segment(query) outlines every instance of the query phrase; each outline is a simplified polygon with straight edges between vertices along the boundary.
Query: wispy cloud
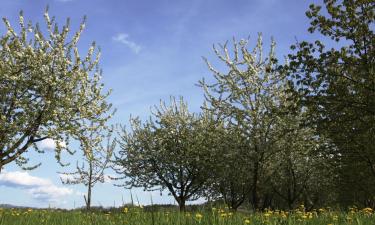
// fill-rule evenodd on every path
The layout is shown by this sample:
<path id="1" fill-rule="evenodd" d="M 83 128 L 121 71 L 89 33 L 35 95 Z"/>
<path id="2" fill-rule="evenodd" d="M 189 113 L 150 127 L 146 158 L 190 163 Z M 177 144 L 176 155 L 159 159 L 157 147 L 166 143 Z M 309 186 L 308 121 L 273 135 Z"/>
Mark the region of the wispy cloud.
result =
<path id="1" fill-rule="evenodd" d="M 47 150 L 51 151 L 55 150 L 56 146 L 56 143 L 58 143 L 54 140 L 49 138 L 44 140 L 39 143 L 38 142 L 38 147 L 43 150 Z M 62 147 L 66 147 L 66 144 L 63 142 L 59 142 L 59 145 Z"/>
<path id="2" fill-rule="evenodd" d="M 135 53 L 137 54 L 141 51 L 142 47 L 138 44 L 134 42 L 129 40 L 129 35 L 125 33 L 120 33 L 118 34 L 112 38 L 115 41 L 121 43 L 125 45 L 129 48 Z"/>
<path id="3" fill-rule="evenodd" d="M 53 184 L 50 180 L 34 176 L 32 176 L 26 172 L 21 172 L 17 171 L 11 172 L 5 171 L 0 174 L 0 186 L 4 186 L 9 187 L 21 189 L 25 190 L 35 199 L 42 202 L 60 202 L 62 198 L 74 194 L 74 191 L 71 189 L 63 187 L 59 187 Z"/>

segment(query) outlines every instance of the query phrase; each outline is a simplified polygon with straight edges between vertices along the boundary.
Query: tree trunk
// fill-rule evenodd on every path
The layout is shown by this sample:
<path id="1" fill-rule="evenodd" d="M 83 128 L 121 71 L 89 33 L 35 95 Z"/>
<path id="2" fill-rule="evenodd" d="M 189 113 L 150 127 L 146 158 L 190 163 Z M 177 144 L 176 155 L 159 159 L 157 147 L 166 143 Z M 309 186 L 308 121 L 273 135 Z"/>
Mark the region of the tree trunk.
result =
<path id="1" fill-rule="evenodd" d="M 186 209 L 186 202 L 185 198 L 181 197 L 179 197 L 178 204 L 179 204 L 179 208 L 180 212 L 184 212 Z"/>
<path id="2" fill-rule="evenodd" d="M 251 195 L 252 197 L 251 201 L 254 211 L 258 209 L 259 208 L 258 201 L 259 203 L 258 194 L 258 188 L 257 190 L 258 184 L 258 170 L 259 170 L 258 166 L 258 162 L 256 162 L 254 166 L 254 171 L 253 180 L 252 191 Z"/>
<path id="3" fill-rule="evenodd" d="M 86 209 L 89 210 L 91 209 L 91 185 L 89 185 L 88 188 L 86 203 Z"/>
<path id="4" fill-rule="evenodd" d="M 89 210 L 91 209 L 91 196 L 92 180 L 92 164 L 90 161 L 89 166 L 89 180 L 88 184 L 87 199 L 85 197 L 86 205 L 86 209 Z"/>

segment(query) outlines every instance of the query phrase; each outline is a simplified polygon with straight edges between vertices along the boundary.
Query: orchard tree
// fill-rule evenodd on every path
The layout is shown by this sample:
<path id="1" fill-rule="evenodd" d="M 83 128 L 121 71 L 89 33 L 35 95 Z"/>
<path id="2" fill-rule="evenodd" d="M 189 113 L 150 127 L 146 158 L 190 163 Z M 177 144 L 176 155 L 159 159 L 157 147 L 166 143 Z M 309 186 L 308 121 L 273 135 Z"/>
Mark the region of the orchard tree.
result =
<path id="1" fill-rule="evenodd" d="M 222 123 L 217 123 L 213 139 L 216 143 L 215 148 L 211 149 L 214 161 L 214 167 L 211 172 L 211 176 L 208 187 L 209 196 L 213 199 L 223 199 L 225 203 L 231 210 L 236 211 L 244 202 L 248 198 L 250 181 L 248 174 L 249 166 L 246 155 L 248 153 L 244 138 L 236 127 L 223 126 L 228 123 L 220 122 Z"/>
<path id="2" fill-rule="evenodd" d="M 144 123 L 138 118 L 131 119 L 131 127 L 130 131 L 123 129 L 122 135 L 119 141 L 121 150 L 117 156 L 115 153 L 115 168 L 118 173 L 124 175 L 125 181 L 125 187 L 129 188 L 136 187 L 142 187 L 146 190 L 163 190 L 167 189 L 177 202 L 181 211 L 185 210 L 186 201 L 197 199 L 204 190 L 206 182 L 210 175 L 211 171 L 207 166 L 212 165 L 209 149 L 211 147 L 210 140 L 210 131 L 214 125 L 211 121 L 211 117 L 207 114 L 200 113 L 198 114 L 189 112 L 187 105 L 182 98 L 178 101 L 172 98 L 171 105 L 167 106 L 164 102 L 161 102 L 160 107 L 156 107 L 152 117 Z"/>
<path id="3" fill-rule="evenodd" d="M 373 197 L 375 193 L 375 73 L 375 37 L 374 33 L 375 9 L 375 2 L 371 0 L 324 0 L 324 7 L 312 4 L 306 14 L 311 21 L 309 31 L 312 33 L 317 32 L 323 35 L 325 39 L 330 38 L 332 42 L 318 40 L 312 43 L 305 41 L 300 42 L 292 46 L 294 53 L 289 55 L 290 63 L 286 67 L 291 76 L 296 82 L 296 88 L 300 94 L 301 104 L 309 109 L 310 114 L 309 123 L 316 125 L 320 136 L 324 136 L 332 140 L 334 146 L 323 154 L 331 155 L 332 164 L 337 165 L 337 181 L 338 192 L 342 193 L 340 202 L 348 205 L 359 204 L 370 206 L 375 206 L 375 201 Z"/>
<path id="4" fill-rule="evenodd" d="M 268 179 L 268 167 L 271 156 L 275 154 L 278 149 L 275 147 L 278 139 L 283 135 L 279 130 L 280 118 L 276 113 L 281 104 L 289 104 L 287 88 L 287 82 L 284 75 L 277 70 L 278 66 L 275 56 L 275 44 L 273 41 L 268 56 L 264 58 L 263 49 L 263 45 L 261 35 L 259 35 L 256 46 L 251 53 L 248 49 L 246 40 L 242 40 L 238 43 L 234 40 L 233 55 L 230 54 L 227 44 L 218 49 L 214 46 L 214 50 L 219 59 L 228 67 L 228 72 L 221 72 L 217 70 L 206 60 L 207 64 L 215 79 L 213 84 L 206 83 L 205 80 L 200 81 L 200 85 L 204 88 L 206 100 L 210 105 L 209 110 L 218 116 L 226 118 L 230 126 L 237 127 L 244 140 L 246 162 L 249 167 L 248 174 L 250 182 L 248 188 L 251 203 L 254 209 L 260 208 L 261 192 L 260 186 Z M 265 194 L 263 201 L 267 200 Z"/>
<path id="5" fill-rule="evenodd" d="M 84 184 L 87 188 L 87 193 L 84 197 L 86 205 L 86 209 L 90 211 L 91 205 L 91 199 L 92 188 L 98 183 L 104 183 L 106 179 L 105 174 L 105 170 L 111 167 L 111 163 L 113 152 L 116 146 L 116 140 L 111 138 L 111 135 L 113 131 L 113 128 L 106 130 L 100 129 L 91 126 L 84 132 L 84 136 L 81 137 L 80 142 L 81 149 L 83 153 L 83 162 L 81 163 L 77 162 L 76 170 L 73 172 L 65 172 L 61 173 L 61 180 L 63 184 L 73 185 L 80 184 Z M 105 145 L 102 143 L 106 141 Z"/>
<path id="6" fill-rule="evenodd" d="M 110 92 L 103 93 L 103 85 L 100 81 L 101 77 L 101 72 L 98 66 L 100 54 L 96 49 L 95 42 L 90 47 L 86 56 L 81 56 L 78 50 L 77 45 L 85 25 L 85 19 L 81 24 L 79 30 L 70 37 L 69 18 L 64 26 L 59 27 L 54 19 L 49 17 L 48 10 L 44 13 L 45 27 L 41 27 L 38 23 L 33 26 L 32 22 L 25 23 L 22 11 L 19 17 L 19 29 L 13 28 L 7 19 L 3 19 L 7 30 L 0 38 L 0 165 L 0 171 L 7 164 L 14 161 L 20 166 L 24 166 L 29 161 L 23 154 L 33 148 L 38 152 L 42 152 L 35 144 L 48 138 L 56 141 L 56 158 L 60 162 L 60 154 L 62 149 L 69 145 L 69 139 L 80 140 L 83 132 L 87 129 L 86 124 L 90 123 L 94 126 L 103 126 L 111 116 L 110 109 L 111 105 L 107 103 L 106 99 Z M 67 148 L 67 152 L 74 153 Z"/>
<path id="7" fill-rule="evenodd" d="M 285 110 L 285 114 L 281 115 L 283 119 L 280 125 L 285 135 L 278 140 L 276 148 L 280 149 L 272 158 L 272 164 L 270 167 L 271 174 L 269 184 L 274 192 L 281 201 L 278 202 L 277 207 L 287 207 L 291 210 L 295 208 L 298 204 L 304 203 L 305 207 L 311 207 L 315 206 L 321 198 L 314 198 L 319 196 L 314 196 L 310 195 L 315 193 L 311 187 L 319 186 L 319 193 L 323 196 L 323 187 L 327 188 L 330 183 L 321 181 L 317 183 L 310 182 L 313 180 L 316 181 L 325 176 L 329 179 L 333 174 L 329 174 L 330 166 L 326 163 L 327 159 L 323 155 L 319 154 L 319 150 L 326 147 L 326 142 L 316 134 L 314 127 L 307 127 L 303 124 L 307 113 L 300 110 L 293 112 L 290 108 Z"/>

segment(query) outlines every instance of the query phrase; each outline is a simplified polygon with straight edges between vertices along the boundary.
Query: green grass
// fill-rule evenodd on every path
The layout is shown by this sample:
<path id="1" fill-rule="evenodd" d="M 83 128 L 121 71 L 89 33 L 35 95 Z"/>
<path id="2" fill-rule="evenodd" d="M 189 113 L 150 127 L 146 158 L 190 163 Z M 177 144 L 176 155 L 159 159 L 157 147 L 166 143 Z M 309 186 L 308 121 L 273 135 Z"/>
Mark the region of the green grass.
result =
<path id="1" fill-rule="evenodd" d="M 249 224 L 264 225 L 268 224 L 271 225 L 295 225 L 299 224 L 308 225 L 326 225 L 330 224 L 337 225 L 375 225 L 375 216 L 370 209 L 364 210 L 352 210 L 349 212 L 339 212 L 320 209 L 316 211 L 308 212 L 298 209 L 292 212 L 274 211 L 269 211 L 258 213 L 233 213 L 223 209 L 213 209 L 212 211 L 198 212 L 200 211 L 182 213 L 169 211 L 147 212 L 140 208 L 132 208 L 130 209 L 125 209 L 121 212 L 98 211 L 94 212 L 69 211 L 57 210 L 39 210 L 17 209 L 0 209 L 0 225 L 225 225 L 245 225 Z"/>

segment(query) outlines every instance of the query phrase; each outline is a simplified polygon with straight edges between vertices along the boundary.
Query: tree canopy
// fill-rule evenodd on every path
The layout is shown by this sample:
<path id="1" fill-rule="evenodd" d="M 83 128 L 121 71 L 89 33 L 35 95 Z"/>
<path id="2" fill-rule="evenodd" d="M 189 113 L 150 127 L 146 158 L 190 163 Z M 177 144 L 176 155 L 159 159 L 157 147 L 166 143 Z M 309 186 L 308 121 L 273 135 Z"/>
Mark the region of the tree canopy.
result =
<path id="1" fill-rule="evenodd" d="M 181 210 L 185 209 L 186 201 L 197 199 L 203 191 L 210 172 L 208 165 L 212 165 L 209 148 L 212 147 L 210 139 L 210 129 L 212 129 L 213 124 L 209 114 L 197 114 L 189 112 L 186 104 L 182 98 L 178 101 L 172 98 L 169 106 L 162 102 L 159 107 L 155 107 L 154 116 L 145 122 L 143 122 L 138 118 L 131 119 L 131 131 L 123 129 L 120 141 L 120 150 L 118 155 L 115 155 L 115 162 L 117 166 L 117 172 L 124 175 L 125 186 L 129 188 L 134 187 L 142 187 L 146 190 L 162 190 L 167 189 L 175 199 L 179 205 Z"/>
<path id="2" fill-rule="evenodd" d="M 95 42 L 91 45 L 86 55 L 82 56 L 79 52 L 77 45 L 85 26 L 85 18 L 78 29 L 70 38 L 70 22 L 68 18 L 64 26 L 59 27 L 54 18 L 50 18 L 47 9 L 44 15 L 45 21 L 45 28 L 31 22 L 25 23 L 22 11 L 19 17 L 19 29 L 13 28 L 7 19 L 3 18 L 7 31 L 0 38 L 0 143 L 0 170 L 5 165 L 13 161 L 23 167 L 29 160 L 23 154 L 33 148 L 39 152 L 44 152 L 35 144 L 47 138 L 54 140 L 57 144 L 56 151 L 56 158 L 60 163 L 60 153 L 63 148 L 72 153 L 69 149 L 69 140 L 73 139 L 80 140 L 83 131 L 87 129 L 87 124 L 94 126 L 104 126 L 111 115 L 110 109 L 111 105 L 105 100 L 110 93 L 103 91 L 103 85 L 100 81 L 101 77 L 101 71 L 99 67 L 100 52 L 96 47 Z"/>
<path id="3" fill-rule="evenodd" d="M 306 14 L 311 21 L 309 30 L 311 33 L 318 32 L 323 36 L 331 39 L 332 43 L 318 40 L 312 43 L 305 41 L 300 42 L 292 46 L 293 53 L 289 55 L 290 64 L 286 66 L 291 77 L 295 82 L 295 88 L 299 95 L 300 103 L 309 110 L 310 115 L 306 123 L 310 126 L 317 126 L 319 136 L 328 137 L 333 145 L 322 154 L 331 155 L 331 162 L 336 168 L 337 178 L 335 182 L 341 195 L 340 204 L 363 204 L 367 201 L 374 203 L 375 165 L 375 48 L 374 24 L 375 16 L 375 1 L 361 0 L 362 1 L 351 0 L 340 1 L 334 0 L 324 0 L 325 8 L 312 4 Z"/>

